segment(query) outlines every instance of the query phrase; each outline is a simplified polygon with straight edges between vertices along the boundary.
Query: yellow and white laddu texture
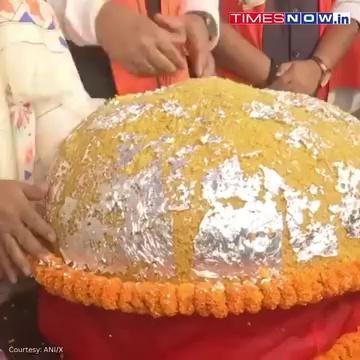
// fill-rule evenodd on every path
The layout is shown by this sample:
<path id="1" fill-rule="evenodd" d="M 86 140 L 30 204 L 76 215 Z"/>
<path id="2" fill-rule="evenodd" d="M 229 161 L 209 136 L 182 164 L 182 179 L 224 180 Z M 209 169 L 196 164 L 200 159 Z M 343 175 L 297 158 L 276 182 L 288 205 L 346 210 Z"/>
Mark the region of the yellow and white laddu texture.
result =
<path id="1" fill-rule="evenodd" d="M 117 98 L 105 105 L 80 125 L 61 146 L 59 155 L 50 175 L 52 188 L 47 207 L 47 215 L 58 236 L 58 250 L 51 264 L 35 264 L 35 278 L 51 292 L 70 300 L 105 308 L 156 316 L 172 316 L 176 314 L 224 317 L 228 315 L 313 303 L 329 297 L 360 290 L 360 123 L 353 117 L 326 103 L 304 95 L 255 89 L 226 80 L 213 78 L 204 80 L 193 80 L 154 92 Z"/>

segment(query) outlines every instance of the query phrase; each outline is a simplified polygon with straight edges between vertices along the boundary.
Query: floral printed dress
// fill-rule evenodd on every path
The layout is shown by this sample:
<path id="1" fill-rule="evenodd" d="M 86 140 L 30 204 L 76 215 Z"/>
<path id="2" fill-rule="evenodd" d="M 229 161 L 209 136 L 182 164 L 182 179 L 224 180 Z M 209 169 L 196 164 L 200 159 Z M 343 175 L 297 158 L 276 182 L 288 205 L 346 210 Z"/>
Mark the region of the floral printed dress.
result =
<path id="1" fill-rule="evenodd" d="M 14 179 L 31 182 L 43 180 L 50 162 L 54 155 L 58 144 L 73 128 L 97 106 L 88 96 L 83 87 L 63 36 L 59 28 L 51 7 L 43 0 L 0 0 L 0 179 Z"/>

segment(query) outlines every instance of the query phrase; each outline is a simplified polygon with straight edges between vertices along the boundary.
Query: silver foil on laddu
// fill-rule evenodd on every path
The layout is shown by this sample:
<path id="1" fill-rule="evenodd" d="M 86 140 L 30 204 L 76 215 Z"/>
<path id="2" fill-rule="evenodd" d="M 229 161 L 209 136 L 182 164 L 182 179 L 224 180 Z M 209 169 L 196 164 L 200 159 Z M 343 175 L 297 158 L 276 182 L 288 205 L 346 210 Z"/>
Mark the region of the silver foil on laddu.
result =
<path id="1" fill-rule="evenodd" d="M 347 165 L 342 162 L 336 162 L 335 166 L 338 172 L 338 180 L 336 188 L 337 191 L 342 194 L 342 200 L 338 207 L 340 216 L 342 223 L 346 230 L 349 237 L 354 238 L 360 238 L 360 169 Z"/>
<path id="2" fill-rule="evenodd" d="M 142 103 L 122 104 L 118 104 L 118 101 L 115 99 L 109 103 L 114 105 L 105 113 L 103 114 L 99 113 L 95 113 L 96 117 L 92 120 L 92 124 L 88 129 L 107 129 L 112 128 L 124 122 L 129 123 L 134 121 L 148 112 L 155 107 L 151 104 Z"/>
<path id="3" fill-rule="evenodd" d="M 283 228 L 283 221 L 281 213 L 277 210 L 275 201 L 269 196 L 263 200 L 257 200 L 261 187 L 261 175 L 257 174 L 251 177 L 245 176 L 241 169 L 239 159 L 235 156 L 225 162 L 217 168 L 209 172 L 203 181 L 203 197 L 208 201 L 212 208 L 208 211 L 201 223 L 199 231 L 194 242 L 195 259 L 194 264 L 194 272 L 199 276 L 212 278 L 221 277 L 244 277 L 255 279 L 259 276 L 261 269 L 266 268 L 275 273 L 281 270 L 281 243 Z M 244 206 L 238 208 L 223 202 L 230 198 L 238 198 L 245 202 Z"/>
<path id="4" fill-rule="evenodd" d="M 336 228 L 334 224 L 323 224 L 312 219 L 312 215 L 319 209 L 320 204 L 318 200 L 311 200 L 300 192 L 293 189 L 288 186 L 284 186 L 284 196 L 286 200 L 287 207 L 286 212 L 286 220 L 290 238 L 290 243 L 298 261 L 308 261 L 317 256 L 322 257 L 333 257 L 338 255 L 338 241 L 336 233 Z M 305 221 L 304 217 L 305 211 L 309 211 L 310 223 L 305 226 Z"/>
<path id="5" fill-rule="evenodd" d="M 79 230 L 68 239 L 69 246 L 62 247 L 63 258 L 78 267 L 96 271 L 112 273 L 121 273 L 131 266 L 141 266 L 141 276 L 151 277 L 157 274 L 169 277 L 174 275 L 174 269 L 172 235 L 173 231 L 172 219 L 166 211 L 166 201 L 161 180 L 161 169 L 159 163 L 155 162 L 149 167 L 143 170 L 133 177 L 127 177 L 114 173 L 112 183 L 99 186 L 99 202 L 92 206 L 84 220 L 78 226 Z M 119 221 L 116 226 L 107 223 L 103 218 L 115 213 Z M 72 201 L 63 204 L 68 206 Z M 61 209 L 63 214 L 67 209 Z"/>

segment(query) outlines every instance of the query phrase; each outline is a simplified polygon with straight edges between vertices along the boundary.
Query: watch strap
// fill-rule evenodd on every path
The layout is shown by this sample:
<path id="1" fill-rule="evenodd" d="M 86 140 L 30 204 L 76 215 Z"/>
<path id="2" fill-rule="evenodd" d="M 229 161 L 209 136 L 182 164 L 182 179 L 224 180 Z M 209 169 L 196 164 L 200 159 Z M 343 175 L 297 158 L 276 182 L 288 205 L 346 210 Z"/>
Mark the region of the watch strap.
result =
<path id="1" fill-rule="evenodd" d="M 331 75 L 331 71 L 329 67 L 325 64 L 321 58 L 317 56 L 312 56 L 311 59 L 315 62 L 316 62 L 320 69 L 321 69 L 322 75 L 320 81 L 320 87 L 325 87 L 328 83 L 330 79 Z"/>
<path id="2" fill-rule="evenodd" d="M 279 69 L 280 65 L 280 64 L 276 62 L 272 57 L 270 60 L 270 67 L 268 76 L 266 81 L 266 85 L 268 86 L 272 84 L 276 79 L 277 77 L 277 73 Z"/>
<path id="3" fill-rule="evenodd" d="M 200 16 L 203 20 L 204 21 L 209 34 L 209 39 L 211 39 L 217 31 L 217 27 L 216 22 L 212 15 L 206 12 L 202 11 L 192 11 L 188 13 Z"/>
<path id="4" fill-rule="evenodd" d="M 149 18 L 153 19 L 156 14 L 161 13 L 161 1 L 159 0 L 145 0 L 145 5 Z"/>

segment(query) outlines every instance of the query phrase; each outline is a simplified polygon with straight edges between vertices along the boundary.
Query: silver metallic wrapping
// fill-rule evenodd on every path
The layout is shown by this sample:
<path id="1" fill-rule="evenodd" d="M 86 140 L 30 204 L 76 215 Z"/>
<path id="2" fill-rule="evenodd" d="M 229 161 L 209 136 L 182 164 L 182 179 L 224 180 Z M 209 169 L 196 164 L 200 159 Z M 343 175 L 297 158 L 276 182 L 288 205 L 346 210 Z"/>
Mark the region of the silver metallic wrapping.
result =
<path id="1" fill-rule="evenodd" d="M 283 231 L 283 224 L 282 215 L 276 208 L 276 204 L 271 197 L 276 194 L 267 193 L 263 201 L 258 200 L 258 196 L 261 189 L 262 176 L 257 174 L 252 177 L 246 177 L 242 171 L 237 157 L 233 157 L 207 175 L 203 183 L 203 196 L 212 206 L 202 221 L 199 232 L 195 239 L 195 270 L 197 274 L 203 277 L 217 278 L 219 273 L 226 277 L 243 276 L 256 278 L 260 270 L 266 266 L 274 271 L 279 271 L 281 267 L 281 243 Z M 220 199 L 237 198 L 244 202 L 244 206 L 239 208 L 220 202 Z"/>
<path id="2" fill-rule="evenodd" d="M 99 206 L 88 212 L 87 216 L 77 226 L 81 229 L 60 242 L 60 247 L 64 258 L 80 267 L 85 267 L 93 271 L 104 271 L 114 273 L 126 272 L 127 267 L 135 262 L 154 265 L 151 269 L 143 270 L 152 274 L 161 270 L 161 273 L 170 276 L 174 275 L 172 255 L 172 221 L 170 216 L 165 213 L 165 198 L 160 177 L 160 168 L 157 163 L 133 177 L 127 178 L 114 175 L 111 183 L 100 188 Z M 61 216 L 65 220 L 72 216 L 77 201 L 67 197 L 60 211 Z M 96 212 L 104 214 L 112 214 L 124 220 L 119 223 L 119 227 L 108 225 L 96 217 Z"/>
<path id="3" fill-rule="evenodd" d="M 341 244 L 345 246 L 360 240 L 360 126 L 355 119 L 334 107 L 307 96 L 266 90 L 262 91 L 215 78 L 188 82 L 155 92 L 115 99 L 92 115 L 64 142 L 50 175 L 52 187 L 48 205 L 48 216 L 58 235 L 60 252 L 67 263 L 75 267 L 139 279 L 176 279 L 178 275 L 191 279 L 244 278 L 256 281 L 264 275 L 275 276 L 287 270 L 286 266 L 296 266 L 315 259 L 338 258 Z M 283 259 L 290 250 L 293 260 Z"/>
<path id="4" fill-rule="evenodd" d="M 341 220 L 343 225 L 346 229 L 350 237 L 355 238 L 360 238 L 360 169 L 350 166 L 346 166 L 344 163 L 340 162 L 335 164 L 338 172 L 338 182 L 336 188 L 343 196 L 341 205 L 338 207 Z"/>

